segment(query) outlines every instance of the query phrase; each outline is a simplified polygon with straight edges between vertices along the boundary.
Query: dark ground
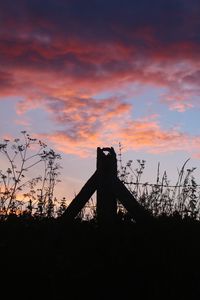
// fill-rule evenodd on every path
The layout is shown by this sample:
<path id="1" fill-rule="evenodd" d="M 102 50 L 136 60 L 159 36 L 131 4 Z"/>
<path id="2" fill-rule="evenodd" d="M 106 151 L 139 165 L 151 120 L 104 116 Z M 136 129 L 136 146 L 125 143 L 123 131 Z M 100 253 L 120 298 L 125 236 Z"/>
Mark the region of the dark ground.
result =
<path id="1" fill-rule="evenodd" d="M 0 255 L 1 285 L 2 296 L 5 293 L 5 299 L 71 299 L 193 299 L 200 299 L 200 223 L 190 219 L 181 220 L 176 217 L 169 218 L 163 217 L 150 224 L 139 224 L 127 222 L 117 224 L 114 228 L 99 228 L 93 221 L 89 222 L 77 220 L 69 225 L 58 219 L 45 219 L 41 221 L 33 219 L 11 217 L 8 221 L 0 223 Z"/>

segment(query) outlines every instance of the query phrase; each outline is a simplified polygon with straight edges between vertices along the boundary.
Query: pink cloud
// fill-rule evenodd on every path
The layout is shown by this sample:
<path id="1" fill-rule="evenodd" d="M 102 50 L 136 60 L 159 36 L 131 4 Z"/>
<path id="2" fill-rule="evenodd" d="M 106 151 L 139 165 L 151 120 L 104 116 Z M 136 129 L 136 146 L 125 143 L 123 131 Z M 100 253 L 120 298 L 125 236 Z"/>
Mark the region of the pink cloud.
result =
<path id="1" fill-rule="evenodd" d="M 137 84 L 141 87 L 148 85 L 158 88 L 163 87 L 166 91 L 160 99 L 169 109 L 184 112 L 189 109 L 198 107 L 200 92 L 199 86 L 200 54 L 200 45 L 198 39 L 199 32 L 197 24 L 194 20 L 194 11 L 190 12 L 187 22 L 179 18 L 180 14 L 171 14 L 170 23 L 165 21 L 168 17 L 158 1 L 155 10 L 159 11 L 157 23 L 149 10 L 138 14 L 136 9 L 141 9 L 140 5 L 133 4 L 129 1 L 130 10 L 126 11 L 126 6 L 118 8 L 117 4 L 114 5 L 117 18 L 113 14 L 111 19 L 105 13 L 110 6 L 107 2 L 103 18 L 99 18 L 100 11 L 93 8 L 94 12 L 91 23 L 87 15 L 74 14 L 77 8 L 72 9 L 71 15 L 66 15 L 73 5 L 73 1 L 61 2 L 52 2 L 60 14 L 60 18 L 56 15 L 52 6 L 46 7 L 44 16 L 42 2 L 35 7 L 33 2 L 29 7 L 29 3 L 21 0 L 21 5 L 8 7 L 4 4 L 0 4 L 7 13 L 2 16 L 3 25 L 0 34 L 0 97 L 18 95 L 23 99 L 17 104 L 17 114 L 21 116 L 28 111 L 39 107 L 47 111 L 50 117 L 60 129 L 46 136 L 64 152 L 75 153 L 87 152 L 100 144 L 123 140 L 131 148 L 157 152 L 185 150 L 192 144 L 192 150 L 198 149 L 196 138 L 177 130 L 167 130 L 162 128 L 157 119 L 147 119 L 135 120 L 131 117 L 132 105 L 128 104 L 126 99 L 132 97 L 132 87 Z M 104 95 L 103 99 L 96 100 L 99 94 Z M 187 11 L 183 5 L 183 11 L 187 16 Z M 99 24 L 99 20 L 104 20 L 105 24 Z M 111 92 L 117 96 L 108 96 Z M 129 16 L 134 11 L 134 18 Z M 104 1 L 100 1 L 102 6 Z M 60 9 L 64 6 L 65 10 Z"/>
<path id="2" fill-rule="evenodd" d="M 108 120 L 106 124 L 102 123 L 101 130 L 94 132 L 89 132 L 88 129 L 83 126 L 79 130 L 79 134 L 78 138 L 71 136 L 68 131 L 60 131 L 50 134 L 43 135 L 43 137 L 51 142 L 56 146 L 58 150 L 64 152 L 62 153 L 75 154 L 81 156 L 86 156 L 91 155 L 96 147 L 101 146 L 109 146 L 111 145 L 116 146 L 120 141 L 127 149 L 134 150 L 142 150 L 150 153 L 159 154 L 180 151 L 186 151 L 190 156 L 198 158 L 200 151 L 200 136 L 193 136 L 186 133 L 183 133 L 179 130 L 175 128 L 168 130 L 162 128 L 158 120 L 158 116 L 153 115 L 142 119 L 138 119 L 134 121 L 126 119 L 126 121 L 119 119 L 115 122 L 112 120 Z"/>
<path id="3" fill-rule="evenodd" d="M 196 63 L 196 55 L 198 48 L 195 44 L 179 43 L 170 44 L 165 47 L 156 40 L 154 34 L 151 32 L 151 42 L 155 47 L 148 49 L 147 53 L 140 53 L 136 45 L 127 46 L 120 41 L 112 41 L 102 49 L 102 43 L 98 41 L 94 44 L 73 36 L 69 39 L 65 39 L 61 36 L 56 37 L 50 42 L 47 37 L 42 38 L 34 35 L 32 41 L 28 34 L 23 37 L 13 39 L 13 37 L 2 40 L 0 51 L 2 59 L 0 78 L 0 83 L 1 87 L 0 96 L 17 95 L 25 96 L 30 108 L 32 100 L 34 108 L 38 98 L 40 103 L 48 98 L 55 97 L 61 98 L 67 100 L 68 97 L 91 97 L 96 94 L 112 90 L 117 92 L 122 91 L 125 93 L 129 86 L 135 83 L 148 84 L 159 87 L 165 87 L 168 91 L 164 100 L 164 96 L 161 101 L 169 105 L 169 109 L 174 109 L 182 111 L 195 106 L 199 104 L 193 98 L 194 95 L 200 94 L 198 86 L 198 72 L 199 67 Z M 145 39 L 148 39 L 146 32 L 152 31 L 148 28 L 137 32 Z M 178 96 L 182 95 L 187 101 L 179 101 Z M 169 101 L 169 96 L 174 97 Z M 22 105 L 26 107 L 27 103 Z"/>

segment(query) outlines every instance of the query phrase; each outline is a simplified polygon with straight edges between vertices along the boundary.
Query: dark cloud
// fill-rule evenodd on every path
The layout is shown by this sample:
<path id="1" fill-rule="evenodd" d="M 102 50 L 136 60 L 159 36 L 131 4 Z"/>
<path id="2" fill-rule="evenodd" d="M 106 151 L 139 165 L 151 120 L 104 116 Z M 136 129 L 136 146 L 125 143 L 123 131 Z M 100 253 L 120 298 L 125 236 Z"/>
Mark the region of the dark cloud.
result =
<path id="1" fill-rule="evenodd" d="M 199 40 L 195 34 L 198 34 L 199 26 L 200 22 L 198 17 L 200 9 L 200 4 L 198 1 L 176 0 L 142 0 L 138 1 L 118 0 L 103 0 L 99 1 L 91 0 L 80 1 L 73 0 L 69 1 L 53 0 L 44 1 L 33 0 L 25 1 L 2 1 L 0 5 L 1 9 L 1 23 L 6 27 L 2 30 L 7 30 L 10 25 L 15 24 L 12 29 L 15 33 L 18 28 L 42 34 L 47 33 L 51 36 L 63 34 L 66 38 L 71 35 L 76 35 L 81 39 L 85 38 L 110 42 L 110 40 L 119 40 L 129 44 L 142 42 L 134 38 L 130 39 L 130 31 L 132 34 L 139 29 L 148 27 L 153 28 L 155 36 L 163 42 L 170 42 L 174 40 L 190 39 Z"/>
<path id="2" fill-rule="evenodd" d="M 199 21 L 200 4 L 196 0 L 189 3 L 185 0 L 144 0 L 136 1 L 120 0 L 82 1 L 70 0 L 72 1 L 50 0 L 46 1 L 30 0 L 21 0 L 19 1 L 2 1 L 0 5 L 0 23 L 1 27 L 0 32 L 8 37 L 13 38 L 17 36 L 19 40 L 26 37 L 26 40 L 49 39 L 50 48 L 58 39 L 65 40 L 77 39 L 83 42 L 103 44 L 121 43 L 125 46 L 136 48 L 146 54 L 147 50 L 152 51 L 152 47 L 157 46 L 166 46 L 172 43 L 188 42 L 199 43 L 199 33 L 200 19 Z M 150 34 L 152 39 L 148 39 Z"/>

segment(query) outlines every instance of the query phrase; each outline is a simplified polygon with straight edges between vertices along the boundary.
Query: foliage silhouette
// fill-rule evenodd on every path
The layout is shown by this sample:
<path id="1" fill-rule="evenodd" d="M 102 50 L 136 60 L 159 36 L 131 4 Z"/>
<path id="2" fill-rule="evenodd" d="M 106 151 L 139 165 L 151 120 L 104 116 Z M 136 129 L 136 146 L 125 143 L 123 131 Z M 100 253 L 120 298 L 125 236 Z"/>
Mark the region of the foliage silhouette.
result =
<path id="1" fill-rule="evenodd" d="M 26 131 L 22 131 L 22 139 L 17 138 L 12 141 L 5 139 L 0 145 L 0 155 L 2 155 L 7 164 L 4 170 L 0 169 L 0 216 L 5 217 L 9 214 L 34 214 L 40 216 L 46 216 L 50 217 L 54 215 L 54 209 L 55 203 L 54 193 L 55 187 L 58 182 L 59 170 L 61 167 L 57 161 L 62 157 L 53 150 L 48 148 L 46 144 L 39 140 L 30 136 Z M 33 172 L 38 173 L 38 166 L 40 166 L 40 173 L 35 176 Z M 25 207 L 25 202 L 28 205 Z"/>

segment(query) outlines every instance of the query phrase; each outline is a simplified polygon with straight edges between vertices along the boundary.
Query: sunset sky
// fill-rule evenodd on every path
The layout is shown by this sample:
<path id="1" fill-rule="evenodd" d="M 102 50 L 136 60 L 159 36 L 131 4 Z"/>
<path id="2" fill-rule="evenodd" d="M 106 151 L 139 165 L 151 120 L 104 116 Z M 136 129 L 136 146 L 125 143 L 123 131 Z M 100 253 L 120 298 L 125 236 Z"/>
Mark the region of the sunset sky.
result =
<path id="1" fill-rule="evenodd" d="M 123 146 L 124 160 L 140 158 L 147 161 L 146 181 L 155 182 L 156 166 L 159 161 L 163 170 L 166 169 L 170 175 L 176 177 L 177 170 L 187 158 L 191 157 L 190 164 L 200 169 L 200 117 L 200 2 L 196 0 L 71 0 L 8 0 L 0 2 L 0 137 L 18 137 L 21 130 L 27 130 L 31 135 L 39 137 L 62 155 L 62 181 L 60 188 L 62 194 L 71 197 L 89 177 L 95 169 L 96 146 L 114 146 L 116 150 L 120 141 Z"/>

